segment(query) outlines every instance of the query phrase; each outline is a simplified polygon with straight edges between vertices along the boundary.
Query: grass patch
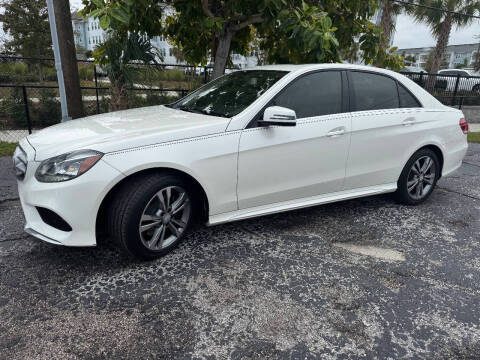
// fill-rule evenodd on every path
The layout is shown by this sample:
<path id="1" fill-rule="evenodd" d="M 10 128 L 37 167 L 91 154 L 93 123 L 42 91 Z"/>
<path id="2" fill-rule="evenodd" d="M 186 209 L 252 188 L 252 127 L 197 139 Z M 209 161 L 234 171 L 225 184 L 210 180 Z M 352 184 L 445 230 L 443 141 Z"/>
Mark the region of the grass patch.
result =
<path id="1" fill-rule="evenodd" d="M 475 143 L 480 143 L 480 132 L 474 132 L 472 133 L 468 133 L 468 138 L 467 136 L 468 142 Z"/>
<path id="2" fill-rule="evenodd" d="M 0 156 L 12 156 L 18 144 L 16 143 L 0 142 Z"/>

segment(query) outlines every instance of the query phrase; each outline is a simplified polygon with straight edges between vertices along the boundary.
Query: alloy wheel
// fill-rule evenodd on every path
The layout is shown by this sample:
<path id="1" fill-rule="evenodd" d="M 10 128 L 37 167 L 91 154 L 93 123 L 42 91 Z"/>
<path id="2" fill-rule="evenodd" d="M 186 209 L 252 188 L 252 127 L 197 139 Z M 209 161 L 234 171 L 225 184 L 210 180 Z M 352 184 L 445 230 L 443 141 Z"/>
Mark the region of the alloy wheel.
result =
<path id="1" fill-rule="evenodd" d="M 428 195 L 434 184 L 436 175 L 436 170 L 435 161 L 429 156 L 423 156 L 413 163 L 407 178 L 407 189 L 409 194 L 413 199 L 418 200 L 423 198 Z"/>
<path id="2" fill-rule="evenodd" d="M 142 243 L 150 250 L 157 251 L 164 249 L 174 243 L 183 233 L 189 221 L 191 212 L 191 201 L 186 191 L 182 188 L 178 186 L 170 186 L 162 189 L 155 194 L 150 200 L 142 213 L 139 225 L 139 232 Z"/>

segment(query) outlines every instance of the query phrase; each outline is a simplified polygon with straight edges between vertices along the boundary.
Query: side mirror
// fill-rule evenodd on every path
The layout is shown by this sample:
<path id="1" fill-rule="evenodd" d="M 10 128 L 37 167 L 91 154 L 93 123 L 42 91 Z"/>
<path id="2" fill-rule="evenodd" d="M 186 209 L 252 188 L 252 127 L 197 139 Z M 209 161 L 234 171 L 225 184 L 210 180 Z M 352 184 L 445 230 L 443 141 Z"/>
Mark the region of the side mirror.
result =
<path id="1" fill-rule="evenodd" d="M 263 117 L 263 120 L 260 120 L 257 122 L 259 126 L 270 126 L 274 125 L 279 126 L 296 126 L 296 115 L 295 111 L 290 109 L 278 106 L 273 106 L 265 109 Z"/>

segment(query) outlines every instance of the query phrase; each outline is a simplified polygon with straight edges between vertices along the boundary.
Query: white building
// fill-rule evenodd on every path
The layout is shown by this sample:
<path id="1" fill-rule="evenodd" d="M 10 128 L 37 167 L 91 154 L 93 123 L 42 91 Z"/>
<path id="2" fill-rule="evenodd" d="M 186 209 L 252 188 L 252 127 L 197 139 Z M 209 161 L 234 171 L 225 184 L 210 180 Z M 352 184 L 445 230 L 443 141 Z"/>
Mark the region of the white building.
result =
<path id="1" fill-rule="evenodd" d="M 96 46 L 103 42 L 106 36 L 106 32 L 100 27 L 98 19 L 90 18 L 83 19 L 78 13 L 72 13 L 72 25 L 73 27 L 75 44 L 81 46 L 87 50 L 93 51 Z"/>
<path id="2" fill-rule="evenodd" d="M 474 44 L 469 44 L 451 45 L 447 46 L 446 54 L 444 56 L 444 61 L 448 64 L 448 68 L 454 68 L 460 65 L 466 65 L 465 67 L 469 68 L 473 67 L 475 56 L 479 48 L 479 43 Z M 430 53 L 435 47 L 423 47 L 421 48 L 413 48 L 399 49 L 396 53 L 405 57 L 409 56 L 415 58 L 415 62 L 411 65 L 414 66 L 424 68 Z"/>

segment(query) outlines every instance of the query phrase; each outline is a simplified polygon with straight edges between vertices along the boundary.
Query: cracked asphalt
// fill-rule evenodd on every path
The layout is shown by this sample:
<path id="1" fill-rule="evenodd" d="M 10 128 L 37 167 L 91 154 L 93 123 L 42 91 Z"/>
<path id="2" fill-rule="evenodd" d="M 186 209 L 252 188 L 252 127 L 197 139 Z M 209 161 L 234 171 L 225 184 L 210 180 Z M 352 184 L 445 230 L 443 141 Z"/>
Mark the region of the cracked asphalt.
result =
<path id="1" fill-rule="evenodd" d="M 379 196 L 327 205 L 209 228 L 201 227 L 171 254 L 154 262 L 142 263 L 129 261 L 107 243 L 93 249 L 72 249 L 45 244 L 23 233 L 24 220 L 17 196 L 9 158 L 0 158 L 0 359 L 194 358 L 271 359 L 354 359 L 363 358 L 394 359 L 402 358 L 479 359 L 480 352 L 480 145 L 471 144 L 461 170 L 443 180 L 427 203 L 416 207 L 399 206 L 388 196 Z"/>

